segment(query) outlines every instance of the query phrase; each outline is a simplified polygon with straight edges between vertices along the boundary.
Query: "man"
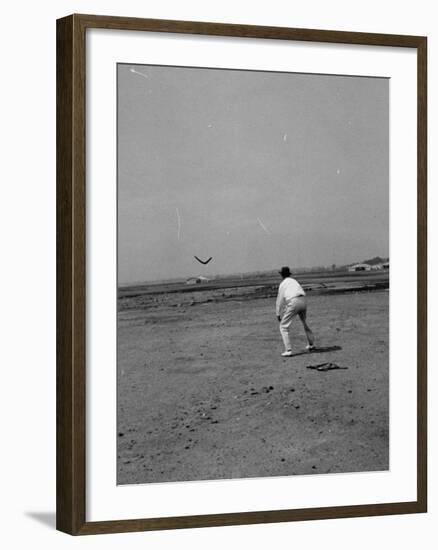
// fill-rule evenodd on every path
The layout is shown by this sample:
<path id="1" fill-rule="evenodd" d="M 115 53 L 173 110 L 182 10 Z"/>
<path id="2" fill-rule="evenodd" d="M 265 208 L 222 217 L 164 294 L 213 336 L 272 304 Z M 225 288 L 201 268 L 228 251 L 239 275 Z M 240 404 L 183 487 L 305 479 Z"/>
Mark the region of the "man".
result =
<path id="1" fill-rule="evenodd" d="M 298 315 L 303 325 L 308 342 L 305 350 L 311 351 L 315 348 L 314 343 L 314 336 L 306 321 L 307 305 L 305 293 L 302 287 L 296 280 L 291 277 L 291 273 L 289 267 L 282 267 L 280 273 L 283 279 L 279 286 L 276 304 L 276 312 L 277 318 L 280 324 L 280 331 L 283 341 L 286 350 L 281 354 L 284 358 L 292 356 L 292 350 L 290 340 L 289 331 L 294 317 Z"/>

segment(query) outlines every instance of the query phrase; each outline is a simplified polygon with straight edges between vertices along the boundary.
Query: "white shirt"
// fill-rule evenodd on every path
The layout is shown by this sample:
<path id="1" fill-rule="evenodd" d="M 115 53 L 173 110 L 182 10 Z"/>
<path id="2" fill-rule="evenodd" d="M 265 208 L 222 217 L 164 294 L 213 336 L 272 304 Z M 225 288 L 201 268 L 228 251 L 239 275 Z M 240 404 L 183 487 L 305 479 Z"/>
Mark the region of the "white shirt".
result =
<path id="1" fill-rule="evenodd" d="M 277 316 L 281 315 L 284 308 L 287 303 L 294 298 L 301 296 L 305 296 L 305 292 L 299 283 L 294 279 L 290 277 L 286 277 L 279 286 L 277 299 L 276 304 L 276 312 Z"/>

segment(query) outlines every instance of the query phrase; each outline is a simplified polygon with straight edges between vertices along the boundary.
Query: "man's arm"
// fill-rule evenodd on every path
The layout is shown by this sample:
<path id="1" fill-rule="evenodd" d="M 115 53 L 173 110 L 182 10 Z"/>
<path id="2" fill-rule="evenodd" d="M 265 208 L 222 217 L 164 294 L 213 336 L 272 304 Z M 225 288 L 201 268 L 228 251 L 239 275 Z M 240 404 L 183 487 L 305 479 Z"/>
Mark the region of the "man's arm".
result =
<path id="1" fill-rule="evenodd" d="M 280 321 L 280 316 L 283 299 L 283 293 L 281 285 L 280 284 L 276 301 L 276 315 L 278 320 Z"/>

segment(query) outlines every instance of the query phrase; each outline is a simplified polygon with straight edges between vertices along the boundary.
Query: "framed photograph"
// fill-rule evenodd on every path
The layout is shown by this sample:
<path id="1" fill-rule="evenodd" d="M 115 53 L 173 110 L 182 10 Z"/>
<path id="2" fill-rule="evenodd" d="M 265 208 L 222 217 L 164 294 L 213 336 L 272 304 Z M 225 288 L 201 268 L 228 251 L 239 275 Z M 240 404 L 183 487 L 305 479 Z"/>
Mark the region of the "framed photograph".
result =
<path id="1" fill-rule="evenodd" d="M 74 535 L 413 513 L 427 511 L 426 376 L 427 45 L 425 37 L 83 15 L 70 15 L 57 21 L 57 529 Z"/>

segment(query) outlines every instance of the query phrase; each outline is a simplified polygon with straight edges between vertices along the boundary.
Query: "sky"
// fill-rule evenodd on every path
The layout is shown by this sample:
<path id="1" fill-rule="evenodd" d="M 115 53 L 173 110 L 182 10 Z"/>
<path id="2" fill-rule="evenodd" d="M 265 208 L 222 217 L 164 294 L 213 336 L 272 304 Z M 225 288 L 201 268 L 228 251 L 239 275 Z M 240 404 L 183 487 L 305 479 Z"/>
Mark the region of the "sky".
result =
<path id="1" fill-rule="evenodd" d="M 118 272 L 119 284 L 204 275 L 228 274 L 276 269 L 284 265 L 296 267 L 353 263 L 378 255 L 389 256 L 389 79 L 377 78 L 118 64 Z M 203 259 L 214 257 L 207 267 L 197 263 L 194 254 Z"/>

